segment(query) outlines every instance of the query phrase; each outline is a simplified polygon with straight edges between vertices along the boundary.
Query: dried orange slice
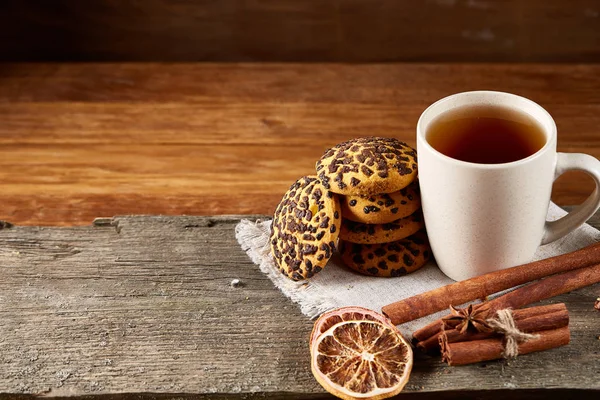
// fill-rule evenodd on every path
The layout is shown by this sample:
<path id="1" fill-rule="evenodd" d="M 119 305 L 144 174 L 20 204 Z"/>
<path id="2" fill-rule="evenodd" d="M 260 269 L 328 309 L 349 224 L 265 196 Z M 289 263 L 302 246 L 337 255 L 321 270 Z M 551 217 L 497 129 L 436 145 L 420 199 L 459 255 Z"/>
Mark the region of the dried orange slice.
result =
<path id="1" fill-rule="evenodd" d="M 412 349 L 396 328 L 380 321 L 364 320 L 341 321 L 317 337 L 311 345 L 311 366 L 313 374 L 319 383 L 330 393 L 342 399 L 384 399 L 398 394 L 408 381 L 413 363 Z"/>
<path id="2" fill-rule="evenodd" d="M 314 325 L 311 334 L 310 341 L 311 345 L 318 336 L 326 331 L 336 324 L 343 321 L 366 320 L 378 321 L 393 326 L 390 320 L 385 316 L 368 309 L 357 306 L 348 306 L 331 310 L 322 314 L 317 320 Z"/>

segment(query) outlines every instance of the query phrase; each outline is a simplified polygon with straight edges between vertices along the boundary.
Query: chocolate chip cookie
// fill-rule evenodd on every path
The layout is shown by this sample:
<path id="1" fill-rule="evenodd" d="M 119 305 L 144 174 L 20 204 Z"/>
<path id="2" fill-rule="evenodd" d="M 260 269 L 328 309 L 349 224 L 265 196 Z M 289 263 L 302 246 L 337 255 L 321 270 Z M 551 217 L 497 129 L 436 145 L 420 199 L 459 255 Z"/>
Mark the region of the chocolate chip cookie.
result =
<path id="1" fill-rule="evenodd" d="M 296 281 L 309 278 L 323 269 L 334 252 L 339 233 L 341 221 L 341 210 L 337 196 L 325 188 L 316 176 L 305 176 L 294 183 L 284 195 L 274 214 L 271 229 L 270 244 L 272 254 L 277 265 L 281 272 Z"/>
<path id="2" fill-rule="evenodd" d="M 354 243 L 365 244 L 372 244 L 393 242 L 407 237 L 416 233 L 424 227 L 422 212 L 418 211 L 410 215 L 386 224 L 366 224 L 345 219 L 343 219 L 339 236 L 341 240 Z"/>
<path id="3" fill-rule="evenodd" d="M 410 184 L 415 178 L 417 174 L 417 158 L 415 150 L 405 143 L 393 138 L 368 137 L 356 139 L 341 143 L 326 151 L 316 165 L 317 174 L 325 188 L 337 193 L 345 195 L 358 195 L 367 196 L 384 193 L 392 193 L 400 190 Z"/>
<path id="4" fill-rule="evenodd" d="M 388 223 L 412 214 L 421 207 L 418 179 L 405 188 L 393 193 L 368 196 L 340 196 L 340 202 L 342 209 L 342 217 L 353 221 L 371 224 L 381 224 Z"/>
<path id="5" fill-rule="evenodd" d="M 342 241 L 340 241 L 340 252 L 343 262 L 350 268 L 365 275 L 385 277 L 395 277 L 404 275 L 415 271 L 423 266 L 429 259 L 431 255 L 431 251 L 425 234 L 421 231 L 407 238 L 395 242 L 380 244 L 358 244 Z"/>

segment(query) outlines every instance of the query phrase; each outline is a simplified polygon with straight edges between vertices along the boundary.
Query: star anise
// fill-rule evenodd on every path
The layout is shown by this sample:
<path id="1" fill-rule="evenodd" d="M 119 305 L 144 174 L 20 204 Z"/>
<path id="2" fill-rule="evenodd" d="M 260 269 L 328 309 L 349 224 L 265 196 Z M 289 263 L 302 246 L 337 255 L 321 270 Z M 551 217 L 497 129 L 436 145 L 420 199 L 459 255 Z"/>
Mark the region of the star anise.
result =
<path id="1" fill-rule="evenodd" d="M 488 307 L 483 306 L 475 307 L 471 304 L 466 308 L 456 308 L 452 305 L 450 306 L 451 314 L 442 318 L 445 327 L 458 330 L 462 334 L 467 332 L 470 328 L 478 332 L 491 332 L 492 328 L 488 325 L 487 320 L 489 316 L 489 312 Z"/>

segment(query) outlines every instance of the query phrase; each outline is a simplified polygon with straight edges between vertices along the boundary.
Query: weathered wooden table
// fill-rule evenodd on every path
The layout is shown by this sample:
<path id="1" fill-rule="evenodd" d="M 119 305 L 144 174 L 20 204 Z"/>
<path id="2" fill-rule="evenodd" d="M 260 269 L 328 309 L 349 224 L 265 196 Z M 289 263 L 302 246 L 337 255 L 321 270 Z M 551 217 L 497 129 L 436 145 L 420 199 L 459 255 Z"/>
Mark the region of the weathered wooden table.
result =
<path id="1" fill-rule="evenodd" d="M 234 235 L 234 227 L 240 217 L 170 217 L 132 216 L 96 220 L 92 226 L 63 228 L 4 226 L 0 233 L 0 398 L 26 398 L 33 395 L 115 398 L 321 398 L 326 394 L 312 377 L 309 364 L 308 338 L 313 323 L 299 312 L 298 307 L 283 296 L 238 247 Z M 509 362 L 497 361 L 462 367 L 447 367 L 437 359 L 419 355 L 403 398 L 544 398 L 548 397 L 593 398 L 600 396 L 600 313 L 592 308 L 600 287 L 596 285 L 551 300 L 567 302 L 571 317 L 572 342 L 568 346 L 540 353 L 525 355 Z M 229 285 L 233 279 L 241 280 L 239 288 Z M 598 214 L 591 224 L 600 226 Z"/>

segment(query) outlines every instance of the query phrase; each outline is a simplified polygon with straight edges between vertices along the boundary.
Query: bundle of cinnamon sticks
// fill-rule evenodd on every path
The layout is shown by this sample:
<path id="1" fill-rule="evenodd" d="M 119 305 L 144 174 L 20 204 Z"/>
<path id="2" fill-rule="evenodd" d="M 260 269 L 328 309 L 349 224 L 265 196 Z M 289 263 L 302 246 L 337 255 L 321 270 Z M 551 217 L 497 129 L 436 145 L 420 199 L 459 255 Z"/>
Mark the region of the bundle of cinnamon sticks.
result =
<path id="1" fill-rule="evenodd" d="M 467 330 L 463 332 L 451 327 L 447 328 L 442 321 L 440 330 L 429 337 L 423 337 L 418 330 L 415 334 L 424 340 L 416 342 L 416 347 L 431 354 L 441 353 L 442 359 L 450 365 L 462 365 L 502 358 L 505 354 L 506 338 L 500 333 L 492 330 L 488 331 Z M 518 343 L 518 354 L 525 354 L 549 349 L 568 344 L 570 340 L 569 321 L 568 311 L 564 303 L 535 307 L 514 311 L 513 316 L 516 328 L 523 333 L 534 334 L 531 339 Z"/>
<path id="2" fill-rule="evenodd" d="M 447 308 L 480 299 L 501 291 L 539 279 L 539 281 L 523 286 L 495 299 L 472 306 L 468 309 L 454 310 L 452 315 L 432 323 L 413 333 L 413 341 L 418 348 L 430 353 L 441 352 L 443 360 L 452 365 L 460 365 L 500 358 L 506 353 L 506 337 L 495 331 L 481 328 L 500 310 L 513 309 L 512 322 L 518 331 L 536 335 L 518 344 L 518 353 L 523 354 L 544 350 L 568 344 L 570 337 L 568 325 L 569 315 L 564 303 L 518 310 L 527 305 L 583 287 L 600 282 L 600 243 L 595 243 L 578 251 L 491 273 L 436 289 L 389 305 L 382 308 L 383 313 L 389 317 L 395 325 L 422 317 Z"/>

